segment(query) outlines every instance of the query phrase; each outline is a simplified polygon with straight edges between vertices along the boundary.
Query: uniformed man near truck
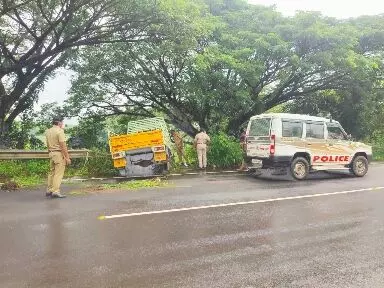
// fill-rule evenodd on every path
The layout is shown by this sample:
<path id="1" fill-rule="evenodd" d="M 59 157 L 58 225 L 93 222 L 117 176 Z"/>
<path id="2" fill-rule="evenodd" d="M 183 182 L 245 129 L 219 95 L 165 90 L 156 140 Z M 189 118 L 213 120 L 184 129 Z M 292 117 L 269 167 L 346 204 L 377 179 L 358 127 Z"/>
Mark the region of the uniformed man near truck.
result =
<path id="1" fill-rule="evenodd" d="M 59 116 L 54 118 L 52 122 L 53 126 L 45 132 L 46 142 L 49 154 L 50 162 L 50 170 L 48 176 L 48 185 L 46 195 L 46 197 L 59 198 L 65 198 L 65 196 L 60 193 L 60 188 L 62 180 L 65 170 L 66 166 L 71 164 L 71 159 L 70 159 L 66 143 L 66 140 L 64 132 L 64 126 L 63 117 Z"/>
<path id="2" fill-rule="evenodd" d="M 184 143 L 183 138 L 180 133 L 172 129 L 170 132 L 174 143 L 175 143 L 176 149 L 176 151 L 178 155 L 179 162 L 183 164 L 186 167 L 188 167 L 185 155 L 184 148 Z"/>
<path id="3" fill-rule="evenodd" d="M 199 168 L 202 169 L 206 169 L 207 165 L 207 145 L 209 145 L 210 141 L 211 141 L 205 130 L 206 129 L 201 129 L 199 133 L 195 136 L 194 142 L 194 146 L 197 150 L 198 159 L 199 163 Z"/>
<path id="4" fill-rule="evenodd" d="M 244 157 L 246 154 L 246 129 L 243 129 L 241 134 L 240 137 L 240 144 L 243 154 L 244 154 L 243 157 L 242 163 L 239 169 L 241 171 L 247 170 L 244 159 Z"/>

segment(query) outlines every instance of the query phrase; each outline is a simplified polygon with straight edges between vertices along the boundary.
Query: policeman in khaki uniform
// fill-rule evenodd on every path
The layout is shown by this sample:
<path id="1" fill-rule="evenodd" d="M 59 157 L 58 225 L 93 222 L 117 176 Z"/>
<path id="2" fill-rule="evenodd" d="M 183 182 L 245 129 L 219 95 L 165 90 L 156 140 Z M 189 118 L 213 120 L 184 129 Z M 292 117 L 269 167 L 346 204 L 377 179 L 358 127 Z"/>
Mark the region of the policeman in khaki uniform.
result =
<path id="1" fill-rule="evenodd" d="M 45 132 L 46 142 L 48 148 L 50 161 L 50 169 L 48 177 L 48 186 L 46 196 L 54 198 L 65 198 L 65 196 L 60 193 L 60 188 L 63 176 L 65 171 L 66 165 L 70 165 L 71 162 L 65 141 L 66 141 L 64 132 L 63 128 L 64 128 L 63 117 L 55 117 L 52 122 L 53 126 Z"/>
<path id="2" fill-rule="evenodd" d="M 170 131 L 174 141 L 176 148 L 176 153 L 177 151 L 179 161 L 186 167 L 188 167 L 187 162 L 186 164 L 186 159 L 184 151 L 184 143 L 182 135 L 178 132 L 172 129 L 171 131 Z"/>
<path id="3" fill-rule="evenodd" d="M 200 132 L 195 137 L 194 141 L 194 145 L 197 150 L 199 164 L 199 168 L 204 170 L 207 166 L 207 146 L 210 142 L 210 138 L 206 133 L 205 129 L 201 129 Z"/>

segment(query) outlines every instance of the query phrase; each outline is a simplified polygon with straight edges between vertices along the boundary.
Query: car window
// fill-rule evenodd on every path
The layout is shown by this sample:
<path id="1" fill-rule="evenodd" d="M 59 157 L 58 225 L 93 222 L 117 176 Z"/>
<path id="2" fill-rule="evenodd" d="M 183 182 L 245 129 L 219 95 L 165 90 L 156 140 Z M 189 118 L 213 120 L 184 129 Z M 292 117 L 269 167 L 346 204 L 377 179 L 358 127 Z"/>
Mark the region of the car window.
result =
<path id="1" fill-rule="evenodd" d="M 324 124 L 322 123 L 318 123 L 308 122 L 310 123 L 306 123 L 306 138 L 323 139 L 324 139 Z"/>
<path id="2" fill-rule="evenodd" d="M 328 139 L 341 140 L 345 140 L 347 139 L 345 134 L 339 126 L 332 124 L 327 124 L 328 135 Z"/>
<path id="3" fill-rule="evenodd" d="M 301 138 L 302 137 L 303 127 L 303 123 L 301 122 L 296 122 L 283 120 L 282 123 L 282 136 L 285 137 L 297 137 Z"/>
<path id="4" fill-rule="evenodd" d="M 271 122 L 271 118 L 260 118 L 252 120 L 249 131 L 248 135 L 251 136 L 269 136 L 270 126 Z"/>

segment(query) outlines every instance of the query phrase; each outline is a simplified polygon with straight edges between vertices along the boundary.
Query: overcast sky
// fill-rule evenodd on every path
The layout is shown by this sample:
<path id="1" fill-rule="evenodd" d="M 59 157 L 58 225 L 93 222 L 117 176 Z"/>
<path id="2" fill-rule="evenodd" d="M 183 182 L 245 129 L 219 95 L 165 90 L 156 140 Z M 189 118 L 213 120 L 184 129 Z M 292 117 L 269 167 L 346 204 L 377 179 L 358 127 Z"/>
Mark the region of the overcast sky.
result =
<path id="1" fill-rule="evenodd" d="M 276 5 L 277 10 L 286 15 L 293 16 L 296 10 L 313 11 L 320 11 L 322 14 L 338 18 L 346 18 L 355 17 L 363 15 L 375 15 L 384 13 L 384 0 L 249 0 L 249 3 L 265 5 Z"/>
<path id="2" fill-rule="evenodd" d="M 293 16 L 296 10 L 313 11 L 319 11 L 325 15 L 340 18 L 345 18 L 356 17 L 362 15 L 372 15 L 384 13 L 384 0 L 300 0 L 249 0 L 249 3 L 265 5 L 276 5 L 277 10 L 288 16 Z M 71 73 L 68 71 L 60 71 L 54 78 L 47 82 L 44 90 L 41 94 L 39 100 L 39 104 L 47 103 L 56 101 L 60 103 L 64 101 L 67 97 L 67 92 L 70 87 L 70 81 Z"/>

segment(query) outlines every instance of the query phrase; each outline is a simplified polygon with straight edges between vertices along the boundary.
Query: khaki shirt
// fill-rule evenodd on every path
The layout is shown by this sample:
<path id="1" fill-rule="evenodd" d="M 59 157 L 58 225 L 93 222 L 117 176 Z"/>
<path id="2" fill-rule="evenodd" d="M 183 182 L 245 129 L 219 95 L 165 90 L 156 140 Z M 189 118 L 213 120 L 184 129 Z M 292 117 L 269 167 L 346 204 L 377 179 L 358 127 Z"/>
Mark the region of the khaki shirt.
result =
<path id="1" fill-rule="evenodd" d="M 210 138 L 206 133 L 202 132 L 198 133 L 195 137 L 195 143 L 198 144 L 208 144 L 210 142 Z"/>
<path id="2" fill-rule="evenodd" d="M 66 141 L 65 137 L 64 130 L 57 126 L 53 126 L 53 127 L 47 130 L 46 129 L 45 135 L 46 139 L 46 143 L 49 151 L 61 151 L 60 142 L 64 142 Z"/>
<path id="3" fill-rule="evenodd" d="M 173 134 L 173 138 L 176 146 L 178 147 L 182 147 L 183 145 L 183 139 L 181 135 L 179 133 L 175 132 Z"/>

